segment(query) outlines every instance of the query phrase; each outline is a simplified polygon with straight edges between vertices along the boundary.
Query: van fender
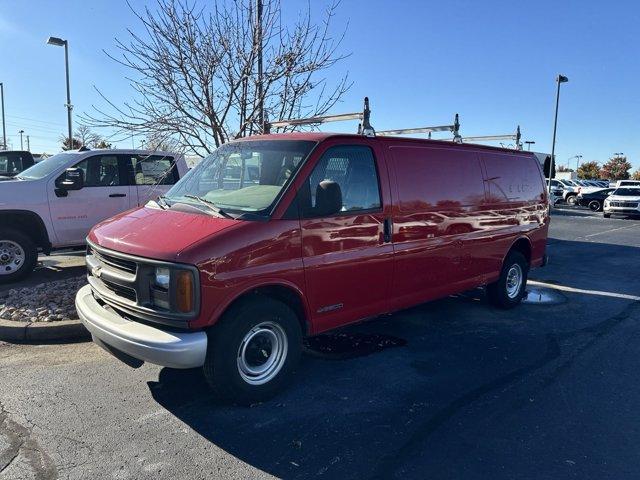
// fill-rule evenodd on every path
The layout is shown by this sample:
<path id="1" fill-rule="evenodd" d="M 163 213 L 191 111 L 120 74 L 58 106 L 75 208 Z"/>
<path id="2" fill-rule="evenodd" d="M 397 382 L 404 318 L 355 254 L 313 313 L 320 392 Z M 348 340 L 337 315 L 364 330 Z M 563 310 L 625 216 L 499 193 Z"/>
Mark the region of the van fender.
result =
<path id="1" fill-rule="evenodd" d="M 517 244 L 521 244 L 524 242 L 526 242 L 529 254 L 528 257 L 530 268 L 533 261 L 533 246 L 531 241 L 529 237 L 525 235 L 521 235 L 513 241 L 508 249 L 503 256 L 502 261 L 503 265 L 509 252 L 515 248 L 517 250 L 522 250 L 516 247 Z"/>
<path id="2" fill-rule="evenodd" d="M 303 335 L 309 335 L 313 333 L 313 326 L 311 320 L 311 312 L 306 297 L 300 287 L 294 283 L 280 279 L 264 278 L 257 281 L 243 285 L 242 288 L 217 306 L 211 317 L 212 321 L 209 325 L 215 325 L 229 308 L 237 301 L 246 296 L 253 294 L 259 294 L 264 291 L 274 287 L 287 289 L 290 293 L 296 296 L 303 311 L 295 313 L 300 313 L 305 317 L 300 319 L 304 324 Z"/>

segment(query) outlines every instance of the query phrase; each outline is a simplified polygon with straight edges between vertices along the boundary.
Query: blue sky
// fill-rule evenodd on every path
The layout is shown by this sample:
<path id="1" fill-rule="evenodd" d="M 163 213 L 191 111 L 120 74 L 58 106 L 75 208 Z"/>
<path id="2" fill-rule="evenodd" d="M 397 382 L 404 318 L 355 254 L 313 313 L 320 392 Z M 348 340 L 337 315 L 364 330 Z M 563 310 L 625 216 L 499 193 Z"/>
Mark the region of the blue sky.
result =
<path id="1" fill-rule="evenodd" d="M 520 2 L 508 1 L 344 0 L 333 23 L 336 33 L 349 25 L 341 50 L 352 54 L 329 74 L 337 77 L 347 71 L 355 84 L 336 111 L 359 111 L 364 95 L 371 97 L 372 123 L 378 129 L 450 123 L 455 113 L 460 113 L 463 136 L 511 133 L 519 123 L 525 140 L 536 140 L 535 151 L 550 151 L 555 93 L 555 75 L 563 72 L 571 81 L 562 88 L 556 154 L 560 165 L 573 155 L 582 154 L 584 160 L 605 160 L 615 152 L 624 152 L 636 168 L 640 166 L 640 96 L 637 89 L 640 70 L 640 43 L 637 38 L 637 26 L 640 22 L 640 5 L 633 1 L 552 1 Z M 4 82 L 8 135 L 14 147 L 19 147 L 18 129 L 30 134 L 32 151 L 58 151 L 58 139 L 66 130 L 63 48 L 44 45 L 49 34 L 70 40 L 71 84 L 75 116 L 91 109 L 93 104 L 101 104 L 93 85 L 98 87 L 117 103 L 132 97 L 122 68 L 106 57 L 102 50 L 114 51 L 114 37 L 126 39 L 126 28 L 140 29 L 124 1 L 117 0 L 0 0 L 0 82 Z M 294 18 L 308 2 L 282 0 L 285 20 Z M 312 10 L 319 20 L 325 0 L 312 0 Z M 349 125 L 331 125 L 330 129 L 344 131 L 353 128 Z M 137 8 L 145 4 L 141 1 L 131 0 Z"/>

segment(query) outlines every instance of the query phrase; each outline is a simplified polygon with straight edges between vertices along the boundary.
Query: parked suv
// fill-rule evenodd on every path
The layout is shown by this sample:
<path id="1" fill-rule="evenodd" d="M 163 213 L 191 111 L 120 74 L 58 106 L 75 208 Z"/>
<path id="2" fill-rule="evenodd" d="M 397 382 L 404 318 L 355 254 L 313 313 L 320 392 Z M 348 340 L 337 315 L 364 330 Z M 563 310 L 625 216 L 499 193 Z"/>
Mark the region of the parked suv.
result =
<path id="1" fill-rule="evenodd" d="M 34 165 L 13 178 L 0 182 L 0 282 L 11 282 L 28 275 L 36 264 L 38 251 L 47 254 L 54 249 L 84 246 L 86 236 L 93 225 L 126 210 L 143 205 L 150 199 L 165 193 L 187 170 L 183 156 L 171 153 L 134 150 L 85 150 L 60 153 Z"/>
<path id="2" fill-rule="evenodd" d="M 34 159 L 31 153 L 27 151 L 0 151 L 0 181 L 17 175 L 24 170 L 35 164 Z"/>
<path id="3" fill-rule="evenodd" d="M 144 361 L 175 368 L 203 367 L 204 377 L 220 396 L 244 403 L 267 399 L 289 380 L 301 352 L 302 338 L 486 284 L 492 304 L 505 308 L 517 306 L 524 294 L 529 269 L 544 264 L 550 210 L 540 165 L 533 153 L 431 140 L 314 133 L 253 136 L 223 145 L 199 164 L 161 199 L 97 225 L 88 236 L 87 264 L 89 284 L 76 294 L 76 310 L 96 342 L 128 364 L 137 367 Z"/>
<path id="4" fill-rule="evenodd" d="M 609 218 L 613 214 L 618 214 L 632 216 L 640 216 L 640 186 L 636 187 L 631 187 L 628 186 L 616 188 L 604 202 L 603 210 L 605 218 Z"/>

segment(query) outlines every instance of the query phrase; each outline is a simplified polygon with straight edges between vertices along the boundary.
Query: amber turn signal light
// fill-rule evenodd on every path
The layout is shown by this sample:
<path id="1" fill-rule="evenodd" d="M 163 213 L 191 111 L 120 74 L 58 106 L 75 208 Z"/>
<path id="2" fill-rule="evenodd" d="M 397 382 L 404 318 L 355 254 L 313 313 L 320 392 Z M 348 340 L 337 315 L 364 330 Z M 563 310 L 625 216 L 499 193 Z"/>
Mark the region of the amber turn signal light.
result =
<path id="1" fill-rule="evenodd" d="M 177 274 L 177 279 L 176 286 L 177 284 L 176 297 L 176 305 L 179 312 L 186 313 L 193 311 L 194 305 L 194 281 L 192 273 L 188 271 L 179 271 Z"/>

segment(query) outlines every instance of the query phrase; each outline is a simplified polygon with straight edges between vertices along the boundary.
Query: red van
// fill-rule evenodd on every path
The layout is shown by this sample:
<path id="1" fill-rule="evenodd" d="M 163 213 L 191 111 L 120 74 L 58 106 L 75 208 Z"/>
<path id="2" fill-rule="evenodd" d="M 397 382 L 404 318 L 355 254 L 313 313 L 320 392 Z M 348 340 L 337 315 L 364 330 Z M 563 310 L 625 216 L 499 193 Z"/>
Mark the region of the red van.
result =
<path id="1" fill-rule="evenodd" d="M 548 200 L 541 168 L 533 153 L 443 141 L 324 133 L 295 133 L 252 137 L 224 144 L 187 174 L 162 198 L 98 224 L 88 236 L 87 266 L 89 284 L 77 293 L 76 310 L 96 342 L 133 367 L 145 361 L 174 368 L 202 367 L 207 380 L 220 396 L 247 403 L 268 398 L 288 381 L 300 356 L 302 338 L 484 285 L 491 303 L 505 309 L 517 305 L 523 296 L 530 267 L 543 266 L 549 222 Z"/>

